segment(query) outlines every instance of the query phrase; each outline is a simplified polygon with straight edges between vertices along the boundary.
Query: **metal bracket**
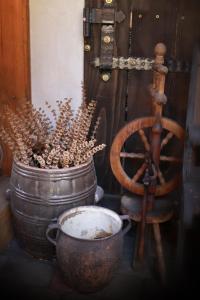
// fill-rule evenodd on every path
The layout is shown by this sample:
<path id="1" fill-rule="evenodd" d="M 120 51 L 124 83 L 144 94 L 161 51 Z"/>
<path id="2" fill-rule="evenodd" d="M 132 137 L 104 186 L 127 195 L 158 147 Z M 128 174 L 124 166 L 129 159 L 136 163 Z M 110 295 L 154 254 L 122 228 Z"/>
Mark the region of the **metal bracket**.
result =
<path id="1" fill-rule="evenodd" d="M 101 29 L 101 48 L 99 61 L 100 63 L 99 65 L 100 71 L 111 71 L 112 69 L 113 56 L 114 44 L 114 26 L 110 25 L 103 25 Z"/>
<path id="2" fill-rule="evenodd" d="M 118 57 L 113 57 L 112 60 L 112 69 L 131 70 L 135 69 L 136 70 L 143 70 L 147 71 L 153 69 L 154 59 L 141 57 L 130 57 L 126 58 L 122 57 L 116 58 Z M 189 62 L 185 62 L 177 61 L 171 59 L 167 59 L 165 63 L 167 67 L 169 72 L 189 72 L 190 70 L 190 64 Z M 98 57 L 91 63 L 96 67 L 102 68 L 101 67 L 101 61 L 99 57 Z"/>

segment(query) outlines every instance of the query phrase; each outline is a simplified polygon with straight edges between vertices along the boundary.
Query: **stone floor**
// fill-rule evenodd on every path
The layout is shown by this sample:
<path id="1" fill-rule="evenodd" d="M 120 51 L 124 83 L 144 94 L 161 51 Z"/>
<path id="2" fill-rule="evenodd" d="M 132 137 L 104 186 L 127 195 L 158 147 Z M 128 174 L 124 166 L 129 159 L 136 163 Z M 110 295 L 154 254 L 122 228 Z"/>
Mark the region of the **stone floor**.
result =
<path id="1" fill-rule="evenodd" d="M 151 256 L 152 260 L 146 268 L 133 269 L 132 266 L 133 251 L 135 242 L 135 225 L 133 224 L 132 229 L 124 236 L 124 242 L 123 257 L 119 268 L 112 280 L 106 287 L 97 293 L 89 294 L 81 294 L 69 288 L 65 283 L 57 265 L 56 259 L 49 261 L 35 259 L 25 252 L 19 246 L 18 242 L 14 237 L 6 249 L 0 253 L 0 299 L 22 299 L 33 300 L 46 299 L 51 300 L 78 299 L 132 299 L 139 300 L 155 298 L 167 299 L 173 297 L 175 292 L 177 296 L 184 294 L 185 288 L 182 288 L 182 284 L 185 284 L 184 280 L 177 280 L 176 276 L 176 252 L 174 248 L 176 237 L 174 233 L 174 225 L 173 221 L 165 225 L 163 237 L 167 237 L 163 242 L 167 267 L 167 282 L 166 286 L 161 285 L 156 266 L 155 254 Z M 119 207 L 120 199 L 115 197 L 107 196 L 97 204 L 109 208 L 119 212 Z"/>

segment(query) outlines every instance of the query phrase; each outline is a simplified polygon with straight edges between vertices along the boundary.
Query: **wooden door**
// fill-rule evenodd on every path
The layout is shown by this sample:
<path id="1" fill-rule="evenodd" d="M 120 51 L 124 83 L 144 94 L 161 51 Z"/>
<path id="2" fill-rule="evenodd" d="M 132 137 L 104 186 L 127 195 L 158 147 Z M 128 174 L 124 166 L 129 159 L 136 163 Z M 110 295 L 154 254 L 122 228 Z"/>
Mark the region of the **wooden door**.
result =
<path id="1" fill-rule="evenodd" d="M 194 45 L 200 37 L 200 20 L 199 16 L 200 6 L 200 2 L 196 0 L 118 0 L 114 1 L 98 0 L 85 0 L 85 8 L 104 8 L 106 4 L 110 4 L 118 11 L 122 11 L 126 18 L 120 23 L 115 23 L 114 46 L 113 57 L 144 57 L 153 58 L 155 44 L 162 41 L 167 47 L 166 62 L 170 71 L 167 76 L 167 80 L 165 90 L 168 100 L 164 110 L 164 115 L 176 121 L 184 127 L 185 123 L 186 111 L 188 95 L 188 88 L 190 76 L 189 66 L 191 61 Z M 152 71 L 125 70 L 113 69 L 109 81 L 103 81 L 101 77 L 101 70 L 93 65 L 95 58 L 100 56 L 101 46 L 101 30 L 102 24 L 93 22 L 90 26 L 91 31 L 89 36 L 85 36 L 84 72 L 85 84 L 89 100 L 94 98 L 98 102 L 97 109 L 97 115 L 100 115 L 102 119 L 98 134 L 99 142 L 106 143 L 107 146 L 104 152 L 99 152 L 95 158 L 95 164 L 98 180 L 98 184 L 102 186 L 107 193 L 120 193 L 121 188 L 111 172 L 109 157 L 110 149 L 114 137 L 121 127 L 131 120 L 151 114 L 151 102 L 147 87 L 151 83 L 152 77 Z"/>
<path id="2" fill-rule="evenodd" d="M 0 46 L 0 104 L 1 106 L 11 101 L 13 108 L 21 103 L 26 99 L 30 99 L 30 73 L 29 50 L 29 13 L 28 0 L 0 0 L 0 39 L 1 37 Z M 1 145 L 3 149 L 3 156 L 1 168 L 2 168 L 4 174 L 8 175 L 10 174 L 12 158 L 11 153 L 1 141 Z"/>

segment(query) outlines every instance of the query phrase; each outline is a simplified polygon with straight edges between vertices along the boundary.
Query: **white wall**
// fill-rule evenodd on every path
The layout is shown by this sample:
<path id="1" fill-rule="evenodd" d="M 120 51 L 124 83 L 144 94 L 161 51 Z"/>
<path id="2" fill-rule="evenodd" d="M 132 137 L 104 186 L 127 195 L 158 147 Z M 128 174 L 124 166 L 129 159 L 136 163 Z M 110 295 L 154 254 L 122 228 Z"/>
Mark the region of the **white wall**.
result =
<path id="1" fill-rule="evenodd" d="M 84 4 L 84 0 L 29 0 L 30 12 L 30 37 L 31 59 L 31 69 L 32 103 L 38 107 L 43 107 L 46 99 L 54 107 L 56 107 L 56 100 L 62 100 L 68 97 L 72 97 L 72 105 L 75 110 L 80 104 L 82 99 L 81 92 L 81 85 L 83 78 L 83 45 L 82 22 L 82 12 Z"/>

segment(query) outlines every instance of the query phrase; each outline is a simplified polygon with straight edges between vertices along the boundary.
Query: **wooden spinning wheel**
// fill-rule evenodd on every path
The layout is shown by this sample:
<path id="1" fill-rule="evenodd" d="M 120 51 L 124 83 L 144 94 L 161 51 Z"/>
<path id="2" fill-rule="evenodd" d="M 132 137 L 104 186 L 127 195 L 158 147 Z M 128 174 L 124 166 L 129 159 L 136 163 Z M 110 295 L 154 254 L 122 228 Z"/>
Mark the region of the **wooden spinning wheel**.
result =
<path id="1" fill-rule="evenodd" d="M 167 162 L 171 164 L 181 164 L 181 158 L 173 155 L 162 155 L 162 151 L 172 138 L 179 142 L 178 148 L 182 149 L 184 140 L 184 129 L 174 121 L 162 117 L 162 109 L 167 100 L 167 99 L 164 93 L 165 79 L 168 69 L 163 65 L 166 48 L 164 44 L 158 43 L 155 48 L 155 55 L 156 55 L 153 67 L 153 83 L 150 89 L 153 107 L 153 116 L 136 119 L 129 123 L 119 131 L 114 140 L 111 148 L 110 157 L 111 168 L 116 178 L 123 187 L 130 191 L 139 195 L 144 195 L 144 185 L 138 181 L 143 176 L 147 166 L 146 158 L 150 157 L 156 168 L 157 176 L 157 183 L 155 191 L 155 196 L 162 196 L 170 192 L 175 189 L 180 181 L 181 176 L 181 172 L 177 172 L 175 167 L 175 174 L 171 174 L 171 178 L 166 179 L 162 171 L 161 166 L 161 162 Z M 138 133 L 144 147 L 144 153 L 127 152 L 123 151 L 123 148 L 129 138 L 135 133 Z M 133 176 L 127 174 L 123 167 L 122 158 L 136 159 L 143 160 L 143 162 Z M 150 137 L 147 137 L 147 129 L 149 133 Z M 163 133 L 165 134 L 163 138 Z"/>
<path id="2" fill-rule="evenodd" d="M 144 129 L 147 128 L 152 128 L 156 121 L 155 117 L 147 117 L 143 118 L 137 119 L 131 122 L 121 129 L 115 138 L 112 145 L 110 155 L 110 161 L 112 170 L 115 176 L 121 185 L 131 192 L 135 193 L 139 195 L 144 195 L 144 188 L 143 184 L 138 182 L 139 178 L 143 175 L 145 170 L 147 166 L 145 162 L 145 157 L 151 151 L 151 147 L 145 134 Z M 161 121 L 162 128 L 168 131 L 165 137 L 161 142 L 161 149 L 165 147 L 172 137 L 175 136 L 179 141 L 180 146 L 184 145 L 183 144 L 184 138 L 184 130 L 175 122 L 171 120 L 166 118 L 162 118 Z M 163 174 L 159 167 L 158 169 L 158 183 L 156 189 L 155 196 L 161 196 L 166 194 L 170 192 L 176 188 L 180 180 L 180 173 L 175 174 L 169 181 L 166 181 Z M 122 150 L 125 143 L 128 138 L 137 132 L 139 135 L 144 145 L 145 150 L 144 153 L 127 153 Z M 136 172 L 131 179 L 124 170 L 122 165 L 121 158 L 128 158 L 144 160 L 141 166 Z M 166 161 L 173 164 L 181 164 L 181 159 L 177 157 L 171 156 L 160 155 L 160 161 Z"/>

